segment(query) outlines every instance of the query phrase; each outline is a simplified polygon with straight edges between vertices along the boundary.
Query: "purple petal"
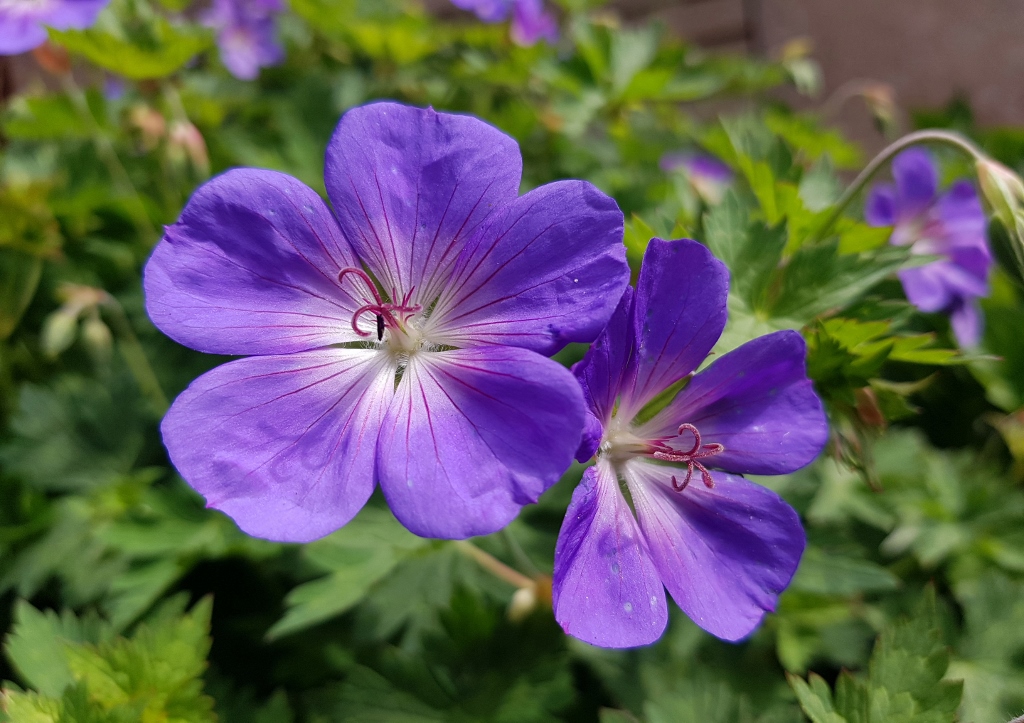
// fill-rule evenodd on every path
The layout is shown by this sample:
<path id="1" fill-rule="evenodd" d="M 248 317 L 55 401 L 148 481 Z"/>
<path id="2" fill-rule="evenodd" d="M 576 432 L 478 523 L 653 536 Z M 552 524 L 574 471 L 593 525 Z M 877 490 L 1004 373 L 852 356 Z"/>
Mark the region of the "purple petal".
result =
<path id="1" fill-rule="evenodd" d="M 805 545 L 805 536 L 797 513 L 774 492 L 737 476 L 714 471 L 715 488 L 709 489 L 697 478 L 682 493 L 672 490 L 670 479 L 673 469 L 636 460 L 627 464 L 626 473 L 641 528 L 658 571 L 672 598 L 694 622 L 711 634 L 732 642 L 751 634 L 766 613 L 774 610 L 778 596 L 793 578 Z"/>
<path id="2" fill-rule="evenodd" d="M 512 7 L 514 0 L 451 0 L 452 4 L 464 10 L 474 12 L 481 21 L 490 23 L 499 22 L 507 18 Z"/>
<path id="3" fill-rule="evenodd" d="M 728 269 L 703 246 L 693 240 L 667 241 L 653 238 L 647 248 L 640 274 L 634 304 L 634 332 L 637 342 L 635 377 L 630 390 L 621 403 L 620 415 L 628 419 L 658 394 L 696 369 L 711 350 L 723 331 L 727 319 Z"/>
<path id="4" fill-rule="evenodd" d="M 633 336 L 633 288 L 627 286 L 607 326 L 590 346 L 583 359 L 572 368 L 581 386 L 589 409 L 603 427 L 610 419 L 623 383 L 623 377 L 632 362 L 635 344 Z"/>
<path id="5" fill-rule="evenodd" d="M 828 439 L 828 423 L 822 404 L 806 374 L 806 344 L 799 333 L 786 330 L 759 337 L 724 355 L 694 377 L 672 402 L 654 418 L 635 432 L 645 440 L 675 436 L 679 425 L 685 423 L 693 424 L 701 434 L 703 444 L 718 443 L 724 445 L 724 452 L 703 460 L 705 465 L 734 473 L 787 474 L 809 464 L 822 450 Z M 689 446 L 690 438 L 683 445 Z"/>
<path id="6" fill-rule="evenodd" d="M 284 60 L 284 50 L 276 38 L 276 29 L 272 20 L 266 19 L 253 22 L 247 25 L 228 28 L 219 33 L 217 38 L 221 60 L 232 75 L 242 80 L 253 80 L 257 78 L 261 68 L 278 64 Z"/>
<path id="7" fill-rule="evenodd" d="M 951 325 L 959 345 L 966 348 L 975 347 L 980 342 L 984 325 L 984 319 L 979 304 L 972 298 L 962 298 L 954 306 L 950 314 Z"/>
<path id="8" fill-rule="evenodd" d="M 412 301 L 429 307 L 443 286 L 447 270 L 453 265 L 467 238 L 494 209 L 517 198 L 523 163 L 515 140 L 476 118 L 442 113 L 390 103 L 376 103 L 351 110 L 343 116 L 327 148 L 325 182 L 343 232 L 365 264 L 384 284 L 386 290 L 415 291 Z"/>
<path id="9" fill-rule="evenodd" d="M 664 588 L 636 522 L 618 486 L 615 474 L 609 464 L 601 463 L 596 467 L 588 468 L 573 495 L 559 535 L 554 557 L 553 604 L 555 617 L 566 633 L 591 644 L 613 648 L 633 647 L 652 643 L 660 637 L 667 624 L 667 603 Z"/>
<path id="10" fill-rule="evenodd" d="M 48 35 L 46 30 L 37 17 L 8 14 L 9 12 L 0 11 L 0 55 L 14 55 L 26 52 L 43 44 L 47 39 Z"/>
<path id="11" fill-rule="evenodd" d="M 873 187 L 866 202 L 864 213 L 866 222 L 872 226 L 896 226 L 898 213 L 895 187 L 890 184 L 880 184 Z"/>
<path id="12" fill-rule="evenodd" d="M 520 46 L 532 46 L 539 40 L 543 39 L 553 44 L 558 41 L 558 26 L 555 17 L 550 13 L 544 10 L 542 0 L 515 0 L 510 34 L 513 41 Z"/>
<path id="13" fill-rule="evenodd" d="M 922 311 L 931 313 L 950 309 L 959 298 L 983 296 L 987 293 L 987 283 L 950 261 L 942 260 L 921 266 L 903 270 L 898 273 L 908 300 Z"/>
<path id="14" fill-rule="evenodd" d="M 892 164 L 892 173 L 896 183 L 898 203 L 898 214 L 901 219 L 916 216 L 925 211 L 935 201 L 938 184 L 938 171 L 929 152 L 920 148 L 910 148 L 896 156 Z"/>
<path id="15" fill-rule="evenodd" d="M 580 441 L 585 416 L 582 395 L 571 373 L 559 364 L 535 353 L 511 347 L 486 347 L 414 354 L 410 359 L 382 427 L 378 445 L 377 473 L 384 493 L 397 518 L 409 529 L 420 536 L 454 539 L 493 533 L 508 524 L 525 504 L 533 503 L 569 466 Z"/>
<path id="16" fill-rule="evenodd" d="M 366 350 L 334 349 L 283 356 L 252 357 L 225 364 L 198 378 L 176 400 L 162 422 L 163 439 L 174 464 L 185 480 L 207 499 L 208 506 L 224 511 L 248 534 L 277 541 L 304 542 L 321 537 L 344 525 L 360 510 L 374 489 L 374 454 L 380 420 L 393 393 L 394 375 L 385 355 Z"/>
<path id="17" fill-rule="evenodd" d="M 82 29 L 90 27 L 95 22 L 98 15 L 110 0 L 57 0 L 51 4 L 53 8 L 45 22 L 47 26 L 62 30 L 69 29 Z"/>
<path id="18" fill-rule="evenodd" d="M 628 282 L 629 272 L 622 243 L 623 217 L 615 201 L 584 181 L 563 181 L 539 187 L 494 214 L 468 242 L 447 287 L 439 299 L 424 333 L 441 343 L 459 347 L 483 344 L 508 344 L 550 355 L 570 342 L 591 342 L 606 324 Z"/>
<path id="19" fill-rule="evenodd" d="M 97 15 L 110 0 L 35 0 L 31 2 L 8 2 L 0 5 L 0 55 L 11 55 L 23 53 L 40 45 L 47 40 L 46 26 L 62 30 L 71 28 L 82 29 L 89 27 L 95 22 Z"/>
<path id="20" fill-rule="evenodd" d="M 178 223 L 169 226 L 146 266 L 144 282 L 149 316 L 164 333 L 181 343 L 204 352 L 239 355 L 288 353 L 359 339 L 351 329 L 352 314 L 361 303 L 340 289 L 337 278 L 340 269 L 358 264 L 318 194 L 290 176 L 270 171 L 242 169 L 225 173 L 200 187 L 187 204 Z"/>

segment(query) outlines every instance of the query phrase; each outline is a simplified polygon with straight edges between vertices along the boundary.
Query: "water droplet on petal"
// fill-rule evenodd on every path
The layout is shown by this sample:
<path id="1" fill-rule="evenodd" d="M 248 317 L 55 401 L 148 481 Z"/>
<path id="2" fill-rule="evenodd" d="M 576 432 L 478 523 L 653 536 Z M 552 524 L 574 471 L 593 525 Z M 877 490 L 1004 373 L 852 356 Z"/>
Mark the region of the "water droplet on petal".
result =
<path id="1" fill-rule="evenodd" d="M 633 609 L 633 606 L 631 602 L 628 602 L 624 603 L 623 608 L 624 609 L 626 613 L 631 613 Z"/>
<path id="2" fill-rule="evenodd" d="M 657 608 L 658 604 L 658 600 L 657 596 L 652 595 L 650 599 L 650 604 L 652 608 Z"/>
<path id="3" fill-rule="evenodd" d="M 618 563 L 616 562 L 617 563 L 612 563 L 610 567 L 610 570 L 613 575 L 618 575 L 620 571 L 620 567 Z"/>

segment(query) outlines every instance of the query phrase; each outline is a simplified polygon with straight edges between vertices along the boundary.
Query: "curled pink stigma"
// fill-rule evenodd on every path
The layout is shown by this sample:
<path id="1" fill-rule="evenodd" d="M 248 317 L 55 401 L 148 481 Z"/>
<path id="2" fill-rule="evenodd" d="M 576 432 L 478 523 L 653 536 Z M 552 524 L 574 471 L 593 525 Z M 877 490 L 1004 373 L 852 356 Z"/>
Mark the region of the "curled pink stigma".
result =
<path id="1" fill-rule="evenodd" d="M 354 332 L 361 337 L 370 337 L 373 333 L 359 329 L 359 319 L 366 314 L 373 314 L 378 341 L 382 340 L 384 328 L 399 329 L 414 314 L 423 308 L 418 304 L 409 304 L 415 288 L 410 289 L 402 298 L 400 303 L 384 301 L 372 280 L 364 270 L 353 267 L 346 267 L 339 272 L 338 277 L 339 284 L 343 283 L 345 277 L 351 275 L 362 281 L 369 295 L 364 292 L 358 298 L 366 302 L 353 313 L 351 325 Z M 397 289 L 392 289 L 391 299 L 397 298 Z"/>
<path id="2" fill-rule="evenodd" d="M 660 441 L 653 443 L 653 451 L 652 456 L 657 459 L 679 463 L 685 463 L 687 467 L 687 473 L 684 481 L 680 484 L 675 476 L 670 477 L 673 487 L 677 492 L 681 492 L 689 485 L 695 469 L 700 471 L 704 485 L 708 488 L 714 488 L 714 481 L 709 471 L 699 460 L 722 453 L 725 449 L 723 445 L 716 443 L 702 444 L 701 435 L 695 426 L 687 423 L 679 426 L 677 434 L 682 435 L 684 431 L 690 432 L 694 438 L 693 446 L 685 452 L 677 450 Z"/>

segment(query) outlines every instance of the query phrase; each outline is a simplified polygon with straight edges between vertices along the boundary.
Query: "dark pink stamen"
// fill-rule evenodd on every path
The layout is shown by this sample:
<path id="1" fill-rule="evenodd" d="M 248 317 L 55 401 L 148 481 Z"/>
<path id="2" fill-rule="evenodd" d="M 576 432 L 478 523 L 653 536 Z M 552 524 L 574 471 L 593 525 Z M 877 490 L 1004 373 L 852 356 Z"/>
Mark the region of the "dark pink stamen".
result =
<path id="1" fill-rule="evenodd" d="M 723 445 L 716 443 L 702 444 L 701 435 L 695 426 L 691 424 L 683 424 L 679 426 L 677 434 L 682 435 L 684 431 L 690 432 L 694 438 L 694 444 L 690 449 L 684 452 L 668 446 L 665 442 L 659 441 L 652 444 L 653 449 L 652 456 L 657 459 L 679 463 L 685 463 L 687 467 L 687 474 L 681 485 L 674 476 L 671 477 L 673 488 L 680 493 L 687 487 L 691 480 L 695 469 L 700 471 L 704 485 L 708 488 L 714 488 L 714 481 L 709 470 L 698 460 L 722 453 L 725 449 Z"/>
<path id="2" fill-rule="evenodd" d="M 341 270 L 338 276 L 339 284 L 343 282 L 346 276 L 352 275 L 362 281 L 369 293 L 369 299 L 365 293 L 358 295 L 365 303 L 354 312 L 351 323 L 355 334 L 364 337 L 370 337 L 373 333 L 359 329 L 359 319 L 366 314 L 373 314 L 378 341 L 382 340 L 384 328 L 397 329 L 407 322 L 409 317 L 423 308 L 417 304 L 409 304 L 415 289 L 411 288 L 403 297 L 401 303 L 397 304 L 383 300 L 369 275 L 361 269 L 348 267 Z M 397 290 L 393 288 L 391 298 L 397 298 Z"/>

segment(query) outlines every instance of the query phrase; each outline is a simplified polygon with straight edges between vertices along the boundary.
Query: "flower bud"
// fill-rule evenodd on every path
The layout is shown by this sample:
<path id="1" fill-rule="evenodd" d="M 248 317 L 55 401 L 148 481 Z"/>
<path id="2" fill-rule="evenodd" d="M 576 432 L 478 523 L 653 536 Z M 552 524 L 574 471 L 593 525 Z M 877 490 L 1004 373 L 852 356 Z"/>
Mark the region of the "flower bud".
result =
<path id="1" fill-rule="evenodd" d="M 113 336 L 108 326 L 103 322 L 98 313 L 94 311 L 85 318 L 82 325 L 81 338 L 97 365 L 104 366 L 109 363 L 113 346 Z"/>
<path id="2" fill-rule="evenodd" d="M 145 150 L 153 150 L 166 133 L 166 122 L 163 115 L 149 106 L 141 104 L 134 106 L 129 113 L 129 122 L 142 133 L 142 145 Z"/>
<path id="3" fill-rule="evenodd" d="M 43 324 L 40 337 L 40 345 L 43 352 L 47 357 L 54 358 L 67 349 L 74 343 L 77 332 L 78 318 L 80 309 L 71 306 L 65 305 L 47 317 Z"/>
<path id="4" fill-rule="evenodd" d="M 32 50 L 32 54 L 41 67 L 52 74 L 60 76 L 69 74 L 71 70 L 71 60 L 68 51 L 62 47 L 47 41 Z"/>
<path id="5" fill-rule="evenodd" d="M 184 153 L 194 167 L 204 175 L 209 174 L 209 158 L 204 138 L 196 126 L 189 121 L 175 121 L 171 127 L 169 135 L 170 149 L 172 153 Z"/>
<path id="6" fill-rule="evenodd" d="M 1006 236 L 993 234 L 992 241 L 993 249 L 997 257 L 1009 273 L 1015 277 L 1017 281 L 1024 285 L 1024 183 L 1017 174 L 1005 166 L 989 158 L 981 157 L 976 162 L 976 168 L 983 196 L 997 218 L 1006 230 Z"/>

